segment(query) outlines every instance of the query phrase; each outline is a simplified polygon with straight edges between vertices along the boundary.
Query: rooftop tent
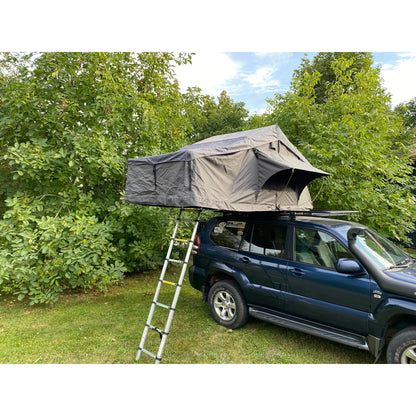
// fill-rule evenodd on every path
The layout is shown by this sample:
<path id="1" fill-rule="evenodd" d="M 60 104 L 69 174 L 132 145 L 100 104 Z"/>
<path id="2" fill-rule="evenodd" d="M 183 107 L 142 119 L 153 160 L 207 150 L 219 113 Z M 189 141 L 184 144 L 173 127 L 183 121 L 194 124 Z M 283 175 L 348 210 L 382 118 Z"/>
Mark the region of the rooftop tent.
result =
<path id="1" fill-rule="evenodd" d="M 312 210 L 312 202 L 306 185 L 313 179 L 327 175 L 324 171 L 314 168 L 290 142 L 278 126 L 267 127 L 215 136 L 184 147 L 172 153 L 128 160 L 128 167 L 125 199 L 127 203 L 146 205 L 176 207 L 198 207 L 218 210 L 247 212 L 253 211 L 300 210 Z"/>

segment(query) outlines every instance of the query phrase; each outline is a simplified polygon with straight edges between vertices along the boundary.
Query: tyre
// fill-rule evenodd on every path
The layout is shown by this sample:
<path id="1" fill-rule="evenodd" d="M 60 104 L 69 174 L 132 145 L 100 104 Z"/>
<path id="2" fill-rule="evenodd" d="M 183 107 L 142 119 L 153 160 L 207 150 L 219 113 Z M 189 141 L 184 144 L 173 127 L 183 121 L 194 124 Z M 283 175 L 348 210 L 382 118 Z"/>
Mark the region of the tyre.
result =
<path id="1" fill-rule="evenodd" d="M 386 355 L 387 363 L 392 364 L 416 364 L 416 327 L 410 327 L 398 332 L 392 339 L 388 345 Z"/>
<path id="2" fill-rule="evenodd" d="M 244 326 L 248 319 L 248 307 L 239 287 L 233 280 L 223 280 L 215 283 L 211 288 L 208 294 L 208 303 L 210 312 L 214 320 L 219 324 L 227 328 L 234 329 Z"/>

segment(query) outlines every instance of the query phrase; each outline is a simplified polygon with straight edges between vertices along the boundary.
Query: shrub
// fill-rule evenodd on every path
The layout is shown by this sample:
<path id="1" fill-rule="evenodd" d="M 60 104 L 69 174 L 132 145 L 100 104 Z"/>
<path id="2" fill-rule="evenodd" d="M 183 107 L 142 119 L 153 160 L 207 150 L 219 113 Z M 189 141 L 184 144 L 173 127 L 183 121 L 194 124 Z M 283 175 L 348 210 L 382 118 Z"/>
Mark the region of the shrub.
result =
<path id="1" fill-rule="evenodd" d="M 103 291 L 108 284 L 120 280 L 126 269 L 117 252 L 117 248 L 112 243 L 112 236 L 109 225 L 105 222 L 98 222 L 97 218 L 81 211 L 53 217 L 37 215 L 42 201 L 30 201 L 21 195 L 5 202 L 10 208 L 0 222 L 1 247 L 0 254 L 0 286 L 4 292 L 16 295 L 20 300 L 27 296 L 32 303 L 50 303 L 55 301 L 63 290 L 73 288 L 89 289 L 94 287 Z"/>

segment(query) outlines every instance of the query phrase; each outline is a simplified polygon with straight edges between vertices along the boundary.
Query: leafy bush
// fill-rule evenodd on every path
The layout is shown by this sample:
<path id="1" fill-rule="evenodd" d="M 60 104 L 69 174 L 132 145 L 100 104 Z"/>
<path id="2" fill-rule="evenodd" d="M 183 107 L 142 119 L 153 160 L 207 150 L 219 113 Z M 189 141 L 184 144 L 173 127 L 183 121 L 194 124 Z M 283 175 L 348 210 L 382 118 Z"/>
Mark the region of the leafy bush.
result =
<path id="1" fill-rule="evenodd" d="M 87 212 L 81 210 L 53 217 L 37 214 L 43 211 L 43 200 L 29 200 L 21 195 L 5 202 L 10 208 L 4 215 L 0 225 L 1 244 L 0 259 L 0 285 L 4 291 L 17 295 L 19 300 L 27 296 L 32 303 L 53 302 L 63 290 L 76 288 L 89 289 L 93 287 L 104 290 L 108 284 L 117 281 L 122 278 L 126 268 L 121 260 L 116 248 L 112 243 L 112 235 L 107 222 L 99 222 L 95 216 L 89 216 Z"/>
<path id="2" fill-rule="evenodd" d="M 32 303 L 51 303 L 57 300 L 60 293 L 67 289 L 88 289 L 95 288 L 101 291 L 106 289 L 108 284 L 116 282 L 123 278 L 125 272 L 140 271 L 159 268 L 164 261 L 166 250 L 177 215 L 176 210 L 154 207 L 145 207 L 125 204 L 121 201 L 109 207 L 107 216 L 100 220 L 97 216 L 88 211 L 96 205 L 87 196 L 75 204 L 75 209 L 68 210 L 70 203 L 57 195 L 50 195 L 34 199 L 30 199 L 21 193 L 6 201 L 7 209 L 0 224 L 0 287 L 3 292 L 16 295 L 20 300 L 27 296 Z M 54 205 L 54 200 L 59 199 L 63 206 L 58 215 L 44 215 L 48 205 Z"/>
<path id="3" fill-rule="evenodd" d="M 130 205 L 120 203 L 109 207 L 110 216 L 106 219 L 113 236 L 114 243 L 125 266 L 128 272 L 139 271 L 154 269 L 162 265 L 166 254 L 166 248 L 169 243 L 177 214 L 176 210 L 165 208 Z"/>

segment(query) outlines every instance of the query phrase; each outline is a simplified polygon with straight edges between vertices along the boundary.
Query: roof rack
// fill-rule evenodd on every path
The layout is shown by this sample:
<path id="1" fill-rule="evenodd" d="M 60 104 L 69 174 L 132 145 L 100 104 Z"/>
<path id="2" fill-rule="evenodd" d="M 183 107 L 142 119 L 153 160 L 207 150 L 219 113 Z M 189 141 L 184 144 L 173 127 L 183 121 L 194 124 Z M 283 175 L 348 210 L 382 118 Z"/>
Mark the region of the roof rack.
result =
<path id="1" fill-rule="evenodd" d="M 289 220 L 295 220 L 297 216 L 306 216 L 326 218 L 330 217 L 334 217 L 347 216 L 351 214 L 357 213 L 360 211 L 339 210 L 341 211 L 331 210 L 311 210 L 307 211 L 281 211 L 249 212 L 244 212 L 238 213 L 243 216 L 254 215 L 259 215 L 282 216 L 289 216 Z M 227 211 L 222 211 L 223 215 L 231 215 L 236 214 L 235 212 Z"/>
<path id="2" fill-rule="evenodd" d="M 297 216 L 308 216 L 325 218 L 332 217 L 347 216 L 354 213 L 358 213 L 358 211 L 350 211 L 344 210 L 340 211 L 332 210 L 311 210 L 309 211 L 280 211 L 276 214 L 281 215 L 288 215 L 291 220 L 295 220 Z"/>

